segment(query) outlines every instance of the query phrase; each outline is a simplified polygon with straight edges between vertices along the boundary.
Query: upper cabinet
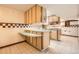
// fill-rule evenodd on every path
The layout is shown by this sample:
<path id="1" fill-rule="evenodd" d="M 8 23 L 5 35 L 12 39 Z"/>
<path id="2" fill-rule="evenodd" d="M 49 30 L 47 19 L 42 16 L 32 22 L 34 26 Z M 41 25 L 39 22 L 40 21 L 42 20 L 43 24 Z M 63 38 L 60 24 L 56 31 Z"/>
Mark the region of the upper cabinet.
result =
<path id="1" fill-rule="evenodd" d="M 30 17 L 32 17 L 31 13 L 32 15 L 31 10 L 31 8 L 28 12 L 28 23 L 32 24 L 30 23 L 32 23 L 32 18 Z"/>
<path id="2" fill-rule="evenodd" d="M 43 10 L 43 7 L 38 5 L 35 5 L 29 9 L 25 12 L 25 23 L 28 24 L 38 23 L 42 22 L 43 18 L 42 20 L 43 17 L 43 12 L 44 14 Z"/>
<path id="3" fill-rule="evenodd" d="M 48 19 L 48 23 L 51 25 L 59 24 L 60 22 L 60 17 L 53 15 L 51 16 L 49 16 Z"/>
<path id="4" fill-rule="evenodd" d="M 37 5 L 36 8 L 36 22 L 40 23 L 42 20 L 42 7 L 41 7 Z"/>
<path id="5" fill-rule="evenodd" d="M 36 7 L 32 7 L 32 23 L 35 23 L 36 22 L 35 18 L 36 19 L 35 15 L 36 17 Z M 27 22 L 26 21 L 26 23 L 27 23 Z"/>

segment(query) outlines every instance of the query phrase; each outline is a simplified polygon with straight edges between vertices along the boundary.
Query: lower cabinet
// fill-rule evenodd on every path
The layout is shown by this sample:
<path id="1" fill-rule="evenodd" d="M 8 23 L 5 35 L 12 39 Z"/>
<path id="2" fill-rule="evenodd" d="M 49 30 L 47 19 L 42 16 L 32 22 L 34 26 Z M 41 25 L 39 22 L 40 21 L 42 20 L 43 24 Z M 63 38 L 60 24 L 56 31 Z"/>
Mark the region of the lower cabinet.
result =
<path id="1" fill-rule="evenodd" d="M 30 37 L 26 37 L 26 40 L 29 44 L 30 40 Z"/>
<path id="2" fill-rule="evenodd" d="M 43 46 L 42 43 L 42 39 L 43 38 L 39 37 L 37 39 L 37 48 L 41 50 Z"/>
<path id="3" fill-rule="evenodd" d="M 30 40 L 30 37 L 26 36 L 26 40 L 29 44 Z M 25 31 L 28 32 L 30 33 L 30 31 Z"/>
<path id="4" fill-rule="evenodd" d="M 53 30 L 50 34 L 51 34 L 51 39 L 58 40 L 57 37 L 58 33 L 57 35 L 57 30 Z"/>
<path id="5" fill-rule="evenodd" d="M 32 37 L 29 37 L 29 43 L 32 44 L 33 42 Z"/>
<path id="6" fill-rule="evenodd" d="M 36 49 L 42 50 L 43 45 L 42 44 L 42 37 L 26 37 L 27 44 L 28 43 L 32 45 L 32 46 L 38 48 Z M 37 33 L 35 34 L 40 34 L 41 36 L 41 33 Z M 33 33 L 35 33 L 34 31 Z"/>
<path id="7" fill-rule="evenodd" d="M 36 34 L 39 34 L 42 36 L 40 37 L 26 37 L 26 39 L 27 43 L 28 43 L 39 50 L 42 50 L 48 48 L 49 42 L 49 35 L 48 34 L 50 33 L 45 33 L 45 34 L 40 32 L 38 33 L 36 31 Z"/>
<path id="8" fill-rule="evenodd" d="M 32 37 L 32 44 L 35 48 L 37 45 L 37 37 Z M 37 33 L 35 32 L 31 32 L 35 34 Z"/>
<path id="9" fill-rule="evenodd" d="M 51 33 L 49 34 L 51 34 L 50 38 L 55 40 L 59 40 L 60 38 L 61 31 L 56 29 L 56 30 L 51 31 Z"/>
<path id="10" fill-rule="evenodd" d="M 36 37 L 33 37 L 32 40 L 32 44 L 35 48 L 37 45 L 37 41 Z"/>
<path id="11" fill-rule="evenodd" d="M 42 47 L 41 42 L 42 44 L 41 40 L 42 42 L 41 37 L 26 37 L 27 44 L 28 43 L 32 45 L 32 46 L 37 48 L 37 49 L 41 50 L 41 45 Z"/>

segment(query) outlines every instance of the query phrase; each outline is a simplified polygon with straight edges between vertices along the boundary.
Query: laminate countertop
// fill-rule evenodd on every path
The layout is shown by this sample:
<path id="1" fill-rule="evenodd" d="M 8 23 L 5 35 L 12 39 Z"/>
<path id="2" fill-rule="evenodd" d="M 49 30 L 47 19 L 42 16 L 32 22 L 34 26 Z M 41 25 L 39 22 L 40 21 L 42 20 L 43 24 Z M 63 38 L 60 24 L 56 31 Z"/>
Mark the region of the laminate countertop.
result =
<path id="1" fill-rule="evenodd" d="M 42 35 L 35 34 L 30 32 L 26 32 L 29 31 L 40 32 L 44 32 L 42 33 L 46 32 L 50 32 L 54 30 L 57 30 L 59 28 L 55 28 L 53 27 L 49 29 L 39 28 L 27 28 L 24 30 L 22 31 L 24 32 L 18 32 L 21 34 L 25 36 L 29 36 L 36 37 L 40 37 Z"/>
<path id="2" fill-rule="evenodd" d="M 50 30 L 39 28 L 27 28 L 21 32 L 19 32 L 21 35 L 34 37 L 38 37 L 42 36 L 34 33 L 30 33 L 32 32 L 31 31 L 37 32 L 41 32 L 45 33 L 46 32 L 50 32 Z M 30 31 L 30 32 L 26 32 L 29 31 Z"/>
<path id="3" fill-rule="evenodd" d="M 41 28 L 26 28 L 25 31 L 27 30 L 31 31 L 42 32 L 50 32 L 50 30 Z"/>
<path id="4" fill-rule="evenodd" d="M 23 32 L 19 32 L 20 34 L 26 36 L 37 37 L 41 37 L 41 35 L 31 33 Z"/>

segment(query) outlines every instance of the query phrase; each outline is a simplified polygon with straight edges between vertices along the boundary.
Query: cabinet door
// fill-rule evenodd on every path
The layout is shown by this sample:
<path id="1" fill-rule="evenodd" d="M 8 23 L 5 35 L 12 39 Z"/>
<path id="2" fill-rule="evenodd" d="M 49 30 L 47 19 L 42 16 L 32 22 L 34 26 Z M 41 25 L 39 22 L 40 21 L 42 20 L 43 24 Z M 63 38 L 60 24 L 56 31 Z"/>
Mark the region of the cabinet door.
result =
<path id="1" fill-rule="evenodd" d="M 28 12 L 25 12 L 25 23 L 28 24 Z"/>
<path id="2" fill-rule="evenodd" d="M 31 9 L 27 12 L 29 13 L 28 16 L 28 21 L 30 25 L 31 23 Z"/>
<path id="3" fill-rule="evenodd" d="M 49 38 L 50 40 L 49 35 L 50 37 L 49 32 L 44 32 L 43 35 L 43 46 L 42 44 L 43 48 L 44 49 L 48 48 L 49 44 L 50 46 L 50 42 Z"/>
<path id="4" fill-rule="evenodd" d="M 26 40 L 29 44 L 30 40 L 30 37 L 28 36 L 24 36 L 26 37 Z M 26 32 L 30 32 L 28 29 Z"/>
<path id="5" fill-rule="evenodd" d="M 27 19 L 26 23 L 29 24 L 29 13 L 27 11 L 27 17 L 26 15 Z"/>
<path id="6" fill-rule="evenodd" d="M 61 31 L 59 30 L 53 30 L 51 33 L 51 39 L 57 40 L 61 39 L 60 38 Z"/>
<path id="7" fill-rule="evenodd" d="M 37 38 L 35 37 L 33 37 L 32 40 L 32 44 L 35 48 L 37 46 L 37 42 L 36 44 L 37 41 Z"/>
<path id="8" fill-rule="evenodd" d="M 29 44 L 30 40 L 29 37 L 26 37 L 26 40 Z"/>
<path id="9" fill-rule="evenodd" d="M 27 25 L 27 12 L 25 12 L 25 17 L 24 15 L 25 19 L 24 21 Z"/>
<path id="10" fill-rule="evenodd" d="M 43 38 L 39 37 L 37 39 L 37 48 L 41 50 L 43 45 L 42 44 L 42 39 Z"/>
<path id="11" fill-rule="evenodd" d="M 37 42 L 36 44 L 37 41 L 37 38 L 35 37 L 33 37 L 32 40 L 32 45 L 36 47 L 37 46 Z M 36 35 L 36 32 L 32 32 L 35 33 Z"/>
<path id="12" fill-rule="evenodd" d="M 32 24 L 33 23 L 37 22 L 35 21 L 36 19 L 36 14 L 35 16 L 36 10 L 35 12 L 35 7 L 33 7 L 32 10 L 32 18 L 31 16 L 32 20 Z"/>
<path id="13" fill-rule="evenodd" d="M 37 37 L 37 48 L 41 50 L 42 48 L 42 39 L 43 41 L 42 37 Z M 41 33 L 36 33 L 39 35 L 41 35 Z"/>
<path id="14" fill-rule="evenodd" d="M 51 39 L 57 40 L 57 34 L 58 36 L 57 31 L 58 30 L 53 30 L 51 33 Z"/>
<path id="15" fill-rule="evenodd" d="M 40 23 L 42 20 L 42 15 L 43 17 L 42 12 L 42 7 L 38 5 L 35 5 L 35 6 L 28 10 L 26 13 L 28 21 L 27 20 L 28 24 L 36 23 Z"/>
<path id="16" fill-rule="evenodd" d="M 30 42 L 28 43 L 32 44 L 33 43 L 33 39 L 31 38 L 34 38 L 30 36 L 30 38 L 29 36 Z M 32 31 L 29 32 L 32 33 Z"/>
<path id="17" fill-rule="evenodd" d="M 60 17 L 53 15 L 54 16 L 49 16 L 48 19 L 48 23 L 52 25 L 60 24 Z"/>
<path id="18" fill-rule="evenodd" d="M 39 23 L 41 22 L 42 18 L 42 12 L 41 7 L 37 5 L 36 8 L 36 22 Z"/>

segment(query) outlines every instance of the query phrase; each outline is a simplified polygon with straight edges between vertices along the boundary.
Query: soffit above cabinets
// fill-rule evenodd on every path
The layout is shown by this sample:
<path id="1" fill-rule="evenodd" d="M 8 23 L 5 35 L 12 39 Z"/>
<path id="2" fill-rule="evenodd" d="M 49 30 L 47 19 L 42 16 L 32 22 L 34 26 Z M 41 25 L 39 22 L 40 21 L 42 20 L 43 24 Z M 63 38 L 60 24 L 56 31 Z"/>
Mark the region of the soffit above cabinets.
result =
<path id="1" fill-rule="evenodd" d="M 12 8 L 19 10 L 24 12 L 36 4 L 0 4 L 0 6 L 2 6 Z"/>

